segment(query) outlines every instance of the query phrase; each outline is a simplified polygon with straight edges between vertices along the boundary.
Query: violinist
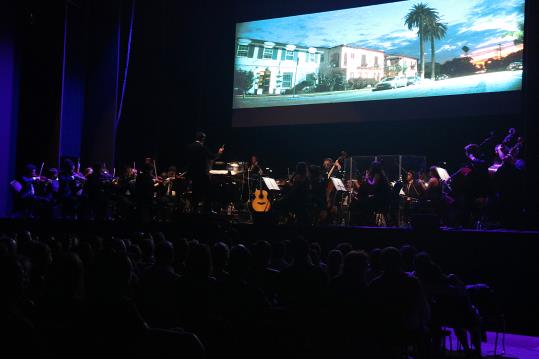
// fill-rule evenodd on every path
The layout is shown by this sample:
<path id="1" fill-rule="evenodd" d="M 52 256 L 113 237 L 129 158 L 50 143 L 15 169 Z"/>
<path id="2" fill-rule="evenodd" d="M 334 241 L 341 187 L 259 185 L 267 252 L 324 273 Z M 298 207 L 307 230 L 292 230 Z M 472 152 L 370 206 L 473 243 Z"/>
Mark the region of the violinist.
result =
<path id="1" fill-rule="evenodd" d="M 64 159 L 62 166 L 62 170 L 59 177 L 59 199 L 61 203 L 64 218 L 69 219 L 76 219 L 78 210 L 80 197 L 82 196 L 82 190 L 83 186 L 86 181 L 86 178 L 75 171 L 75 166 L 72 160 L 68 159 Z"/>
<path id="2" fill-rule="evenodd" d="M 86 210 L 87 219 L 104 220 L 108 218 L 107 209 L 110 191 L 111 179 L 112 177 L 109 173 L 104 165 L 96 163 L 92 167 L 92 172 L 86 178 L 85 190 Z"/>
<path id="3" fill-rule="evenodd" d="M 46 181 L 46 177 L 38 176 L 36 166 L 32 164 L 27 164 L 24 168 L 24 172 L 20 178 L 21 188 L 19 195 L 21 202 L 21 208 L 25 217 L 33 218 L 38 215 L 39 209 L 38 207 L 42 197 L 38 195 L 38 191 L 37 187 Z"/>
<path id="4" fill-rule="evenodd" d="M 42 193 L 43 197 L 48 204 L 50 204 L 51 209 L 56 204 L 58 200 L 59 184 L 59 178 L 58 171 L 55 167 L 48 170 L 49 176 L 46 178 L 42 188 Z"/>

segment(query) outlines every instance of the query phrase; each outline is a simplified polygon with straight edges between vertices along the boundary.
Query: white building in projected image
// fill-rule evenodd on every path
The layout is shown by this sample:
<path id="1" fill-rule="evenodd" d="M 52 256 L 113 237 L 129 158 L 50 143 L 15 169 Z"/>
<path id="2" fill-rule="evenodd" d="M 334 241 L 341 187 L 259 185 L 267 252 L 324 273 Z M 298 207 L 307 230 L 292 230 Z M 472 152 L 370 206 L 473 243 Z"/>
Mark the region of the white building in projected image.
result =
<path id="1" fill-rule="evenodd" d="M 331 67 L 343 69 L 347 80 L 356 79 L 373 79 L 378 81 L 384 77 L 384 52 L 365 48 L 348 45 L 341 45 L 327 49 L 329 65 Z"/>
<path id="2" fill-rule="evenodd" d="M 235 70 L 246 71 L 252 71 L 254 75 L 254 85 L 246 92 L 250 94 L 283 94 L 287 90 L 291 89 L 297 84 L 307 79 L 308 75 L 317 75 L 321 62 L 324 61 L 324 49 L 319 49 L 312 47 L 303 47 L 289 44 L 258 40 L 242 39 L 237 39 L 235 59 Z"/>
<path id="3" fill-rule="evenodd" d="M 246 93 L 260 95 L 276 95 L 283 94 L 311 76 L 313 80 L 318 78 L 320 70 L 324 71 L 330 68 L 338 68 L 342 70 L 347 81 L 353 79 L 371 79 L 378 81 L 387 76 L 387 71 L 393 69 L 390 65 L 402 64 L 405 73 L 410 76 L 416 75 L 418 60 L 401 56 L 388 58 L 383 51 L 376 50 L 350 45 L 341 45 L 329 48 L 321 48 L 309 47 L 259 40 L 240 38 L 236 42 L 235 65 L 235 71 L 253 71 L 253 85 Z"/>

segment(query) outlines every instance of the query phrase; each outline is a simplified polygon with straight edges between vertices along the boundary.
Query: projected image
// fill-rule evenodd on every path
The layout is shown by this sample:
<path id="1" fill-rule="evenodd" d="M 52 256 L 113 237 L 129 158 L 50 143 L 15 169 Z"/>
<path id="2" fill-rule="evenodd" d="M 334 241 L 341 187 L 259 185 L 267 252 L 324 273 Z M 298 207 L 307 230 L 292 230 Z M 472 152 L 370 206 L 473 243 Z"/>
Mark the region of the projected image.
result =
<path id="1" fill-rule="evenodd" d="M 522 85 L 524 22 L 524 0 L 430 0 L 426 1 L 408 1 L 282 18 L 240 23 L 236 25 L 235 64 L 233 108 L 249 108 L 438 96 L 521 90 Z"/>

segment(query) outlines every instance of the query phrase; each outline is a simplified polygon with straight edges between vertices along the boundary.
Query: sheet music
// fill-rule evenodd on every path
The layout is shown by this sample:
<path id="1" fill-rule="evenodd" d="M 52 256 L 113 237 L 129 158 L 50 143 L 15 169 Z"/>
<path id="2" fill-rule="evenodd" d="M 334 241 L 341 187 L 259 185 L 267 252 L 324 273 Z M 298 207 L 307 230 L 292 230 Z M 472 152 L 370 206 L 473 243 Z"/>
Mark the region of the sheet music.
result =
<path id="1" fill-rule="evenodd" d="M 440 167 L 436 167 L 437 172 L 440 177 L 441 180 L 443 181 L 447 181 L 450 177 L 450 176 L 446 169 Z"/>
<path id="2" fill-rule="evenodd" d="M 331 177 L 333 184 L 337 191 L 342 191 L 346 192 L 347 191 L 341 179 L 337 178 Z"/>
<path id="3" fill-rule="evenodd" d="M 266 177 L 262 177 L 263 180 L 267 188 L 270 190 L 280 191 L 280 189 L 278 185 L 274 179 L 272 178 Z"/>

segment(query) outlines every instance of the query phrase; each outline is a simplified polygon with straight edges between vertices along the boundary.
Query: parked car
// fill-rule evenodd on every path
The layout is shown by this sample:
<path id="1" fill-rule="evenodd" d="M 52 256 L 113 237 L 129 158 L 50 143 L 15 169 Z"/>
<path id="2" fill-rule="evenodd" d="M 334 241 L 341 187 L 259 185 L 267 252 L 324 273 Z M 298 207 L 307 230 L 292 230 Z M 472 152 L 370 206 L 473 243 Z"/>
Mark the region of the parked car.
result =
<path id="1" fill-rule="evenodd" d="M 403 76 L 397 76 L 395 77 L 387 77 L 383 79 L 374 87 L 373 91 L 376 91 L 390 89 L 395 89 L 399 87 L 403 87 L 407 86 L 407 78 Z"/>
<path id="2" fill-rule="evenodd" d="M 416 76 L 411 76 L 407 77 L 407 86 L 419 84 L 421 80 L 420 77 Z"/>
<path id="3" fill-rule="evenodd" d="M 507 66 L 507 70 L 513 71 L 522 70 L 523 70 L 523 63 L 520 61 L 516 61 L 511 63 Z"/>
<path id="4" fill-rule="evenodd" d="M 436 77 L 436 81 L 446 80 L 449 79 L 449 76 L 445 74 L 440 74 L 442 75 L 437 75 Z"/>

